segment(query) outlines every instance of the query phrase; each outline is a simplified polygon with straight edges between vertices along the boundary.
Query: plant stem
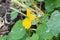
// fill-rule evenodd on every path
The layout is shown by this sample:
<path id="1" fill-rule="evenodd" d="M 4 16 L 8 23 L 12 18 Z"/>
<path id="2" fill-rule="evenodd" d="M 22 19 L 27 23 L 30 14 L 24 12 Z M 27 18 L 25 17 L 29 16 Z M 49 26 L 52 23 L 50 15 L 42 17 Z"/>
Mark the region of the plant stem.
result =
<path id="1" fill-rule="evenodd" d="M 38 15 L 40 13 L 40 15 L 45 14 L 39 9 L 40 12 L 38 12 L 39 11 L 32 9 L 34 8 L 29 7 L 24 4 L 23 4 L 16 0 L 13 1 L 11 0 L 13 2 L 11 3 L 16 3 L 17 5 L 25 8 L 28 9 L 32 10 L 32 11 L 37 13 Z"/>
<path id="2" fill-rule="evenodd" d="M 27 16 L 25 14 L 20 11 L 19 11 L 16 9 L 12 7 L 9 8 L 18 12 L 24 16 Z"/>

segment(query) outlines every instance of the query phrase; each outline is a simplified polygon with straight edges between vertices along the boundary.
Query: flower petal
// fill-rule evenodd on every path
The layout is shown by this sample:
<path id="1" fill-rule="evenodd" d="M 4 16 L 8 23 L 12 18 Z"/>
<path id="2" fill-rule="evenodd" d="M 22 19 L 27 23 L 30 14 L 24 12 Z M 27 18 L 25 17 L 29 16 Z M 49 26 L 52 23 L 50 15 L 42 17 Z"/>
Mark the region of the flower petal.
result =
<path id="1" fill-rule="evenodd" d="M 25 28 L 26 29 L 30 29 L 31 25 L 32 25 L 31 21 L 27 18 L 26 17 L 23 21 L 23 25 Z"/>

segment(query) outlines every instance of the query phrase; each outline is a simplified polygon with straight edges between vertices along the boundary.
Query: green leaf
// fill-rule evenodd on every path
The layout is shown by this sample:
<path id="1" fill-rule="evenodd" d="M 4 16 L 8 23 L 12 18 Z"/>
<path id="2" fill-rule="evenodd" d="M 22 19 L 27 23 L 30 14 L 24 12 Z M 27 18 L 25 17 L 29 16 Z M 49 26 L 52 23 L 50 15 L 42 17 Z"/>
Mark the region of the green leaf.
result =
<path id="1" fill-rule="evenodd" d="M 20 2 L 25 2 L 27 0 L 17 0 Z"/>
<path id="2" fill-rule="evenodd" d="M 26 11 L 26 9 L 25 8 L 21 8 L 22 11 Z"/>
<path id="3" fill-rule="evenodd" d="M 54 36 L 58 36 L 58 35 L 60 32 L 60 12 L 56 11 L 54 11 L 51 16 L 50 20 L 46 23 L 46 22 L 41 24 L 41 26 L 40 24 L 36 31 L 37 34 L 39 35 L 40 39 L 41 40 L 45 39 L 44 40 L 50 39 L 49 40 Z"/>
<path id="4" fill-rule="evenodd" d="M 9 40 L 16 40 L 20 39 L 24 37 L 26 33 L 26 31 L 23 27 L 22 25 L 22 21 L 20 20 L 16 22 L 8 36 L 9 36 L 8 39 Z"/>
<path id="5" fill-rule="evenodd" d="M 27 2 L 26 4 L 27 6 L 31 6 L 32 4 L 32 2 Z"/>
<path id="6" fill-rule="evenodd" d="M 45 0 L 45 8 L 47 12 L 51 12 L 52 11 L 56 8 L 60 7 L 60 0 Z"/>
<path id="7" fill-rule="evenodd" d="M 40 40 L 45 40 L 50 39 L 53 35 L 51 30 L 50 32 L 46 24 L 46 23 L 44 23 L 40 25 L 39 26 L 36 31 L 37 35 L 38 34 L 40 38 Z"/>
<path id="8" fill-rule="evenodd" d="M 39 2 L 45 1 L 43 0 L 36 0 Z"/>
<path id="9" fill-rule="evenodd" d="M 38 22 L 39 21 L 35 20 L 32 22 L 32 25 L 36 25 Z"/>
<path id="10" fill-rule="evenodd" d="M 18 13 L 19 12 L 13 11 L 12 11 L 10 16 L 11 18 L 11 20 L 13 20 L 17 17 Z"/>
<path id="11" fill-rule="evenodd" d="M 0 40 L 6 40 L 7 38 L 7 36 L 2 36 L 4 37 L 0 37 Z"/>
<path id="12" fill-rule="evenodd" d="M 45 8 L 47 12 L 53 11 L 55 7 L 54 1 L 55 2 L 54 0 L 45 0 Z"/>
<path id="13" fill-rule="evenodd" d="M 58 34 L 59 32 L 60 34 L 60 12 L 56 11 L 55 10 L 52 14 L 50 19 L 48 23 L 47 21 L 47 25 L 50 30 L 52 30 L 54 35 L 57 36 Z"/>
<path id="14" fill-rule="evenodd" d="M 40 37 L 36 34 L 33 34 L 32 37 L 29 37 L 25 40 L 38 40 L 39 38 Z"/>
<path id="15" fill-rule="evenodd" d="M 40 17 L 40 20 L 43 22 L 41 23 L 45 22 L 48 22 L 48 16 L 46 15 L 44 15 Z"/>
<path id="16" fill-rule="evenodd" d="M 55 2 L 56 8 L 60 7 L 60 0 L 56 0 Z"/>
<path id="17" fill-rule="evenodd" d="M 26 35 L 22 38 L 18 40 L 27 40 L 25 39 L 29 36 Z"/>

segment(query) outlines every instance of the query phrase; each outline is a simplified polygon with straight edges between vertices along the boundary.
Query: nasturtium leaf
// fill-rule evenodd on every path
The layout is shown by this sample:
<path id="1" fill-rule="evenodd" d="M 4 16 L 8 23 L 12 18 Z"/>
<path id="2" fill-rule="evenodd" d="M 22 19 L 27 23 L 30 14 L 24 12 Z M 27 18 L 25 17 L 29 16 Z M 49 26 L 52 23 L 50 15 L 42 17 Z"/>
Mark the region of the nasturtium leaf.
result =
<path id="1" fill-rule="evenodd" d="M 22 24 L 22 20 L 18 20 L 13 27 L 11 31 L 8 36 L 10 37 L 7 39 L 9 40 L 9 39 L 16 40 L 20 39 L 24 37 L 26 33 L 26 31 L 23 27 Z"/>
<path id="2" fill-rule="evenodd" d="M 40 39 L 41 40 L 45 39 L 44 40 L 50 39 L 49 40 L 54 36 L 56 36 L 57 37 L 60 32 L 60 12 L 56 11 L 54 11 L 51 16 L 50 20 L 47 22 L 43 22 L 45 23 L 40 24 L 36 31 L 37 34 L 39 35 Z"/>
<path id="3" fill-rule="evenodd" d="M 22 11 L 26 11 L 26 9 L 25 8 L 21 8 Z"/>
<path id="4" fill-rule="evenodd" d="M 40 37 L 36 34 L 33 34 L 32 37 L 29 37 L 25 40 L 38 40 L 39 38 Z"/>
<path id="5" fill-rule="evenodd" d="M 52 11 L 56 8 L 60 7 L 60 0 L 45 0 L 45 8 L 47 12 L 51 12 Z"/>
<path id="6" fill-rule="evenodd" d="M 60 12 L 58 11 L 54 11 L 52 14 L 50 19 L 47 23 L 48 28 L 54 32 L 52 33 L 56 36 L 58 36 L 58 33 L 60 33 Z"/>
<path id="7" fill-rule="evenodd" d="M 56 0 L 55 2 L 56 8 L 60 7 L 60 0 Z"/>
<path id="8" fill-rule="evenodd" d="M 55 2 L 54 0 L 45 0 L 45 8 L 47 12 L 53 11 L 55 7 L 54 1 Z"/>
<path id="9" fill-rule="evenodd" d="M 45 22 L 48 22 L 48 15 L 44 15 L 40 17 L 40 20 L 43 22 L 41 23 Z"/>
<path id="10" fill-rule="evenodd" d="M 39 2 L 43 2 L 45 0 L 36 0 Z"/>
<path id="11" fill-rule="evenodd" d="M 31 6 L 32 4 L 32 2 L 27 2 L 26 4 L 27 6 Z"/>
<path id="12" fill-rule="evenodd" d="M 20 2 L 25 2 L 27 0 L 17 0 Z"/>
<path id="13" fill-rule="evenodd" d="M 7 38 L 7 36 L 2 36 L 4 37 L 0 37 L 0 40 L 6 40 Z"/>
<path id="14" fill-rule="evenodd" d="M 26 34 L 23 38 L 19 39 L 20 40 L 26 40 L 27 36 Z"/>
<path id="15" fill-rule="evenodd" d="M 13 11 L 12 11 L 10 15 L 11 19 L 12 20 L 13 20 L 17 17 L 18 13 L 19 12 Z"/>
<path id="16" fill-rule="evenodd" d="M 42 40 L 45 39 L 43 40 L 51 39 L 53 35 L 51 30 L 50 32 L 46 24 L 47 23 L 42 23 L 44 24 L 39 25 L 39 27 L 38 27 L 36 32 L 39 36 L 40 38 L 38 39 Z"/>
<path id="17" fill-rule="evenodd" d="M 39 22 L 37 20 L 33 20 L 32 23 L 32 25 L 35 25 Z"/>

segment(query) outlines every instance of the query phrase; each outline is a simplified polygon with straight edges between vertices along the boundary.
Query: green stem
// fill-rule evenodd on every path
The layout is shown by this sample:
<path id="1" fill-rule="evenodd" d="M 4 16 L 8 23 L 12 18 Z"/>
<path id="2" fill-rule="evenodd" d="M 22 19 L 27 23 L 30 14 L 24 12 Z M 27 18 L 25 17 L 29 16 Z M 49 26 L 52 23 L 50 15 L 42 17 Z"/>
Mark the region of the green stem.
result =
<path id="1" fill-rule="evenodd" d="M 32 9 L 34 8 L 29 7 L 24 4 L 20 3 L 19 1 L 15 0 L 14 3 L 18 4 L 18 6 L 24 7 L 24 8 L 32 10 L 32 11 L 38 13 L 36 14 L 40 13 L 40 15 L 43 14 L 45 14 L 39 9 L 40 12 L 37 12 L 39 11 Z M 12 1 L 13 0 L 11 0 L 11 1 Z"/>

